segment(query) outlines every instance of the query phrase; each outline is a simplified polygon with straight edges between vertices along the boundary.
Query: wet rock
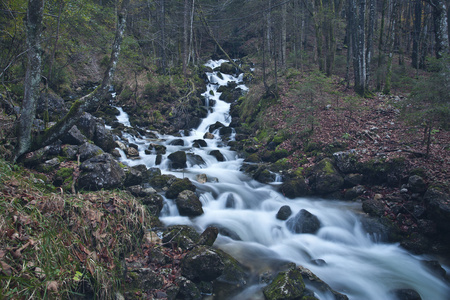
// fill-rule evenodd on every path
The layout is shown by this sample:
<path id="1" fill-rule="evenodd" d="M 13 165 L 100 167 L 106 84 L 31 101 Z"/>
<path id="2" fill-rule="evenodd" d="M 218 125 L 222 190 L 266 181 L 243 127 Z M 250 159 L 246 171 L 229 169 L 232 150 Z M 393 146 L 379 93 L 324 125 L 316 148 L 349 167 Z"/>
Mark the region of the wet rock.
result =
<path id="1" fill-rule="evenodd" d="M 314 182 L 313 186 L 315 190 L 318 194 L 323 194 L 335 192 L 341 188 L 344 182 L 343 178 L 338 172 L 333 165 L 330 159 L 326 158 L 321 161 L 314 167 L 313 174 L 313 178 Z"/>
<path id="2" fill-rule="evenodd" d="M 156 154 L 166 154 L 166 147 L 163 145 L 162 145 L 151 143 L 148 148 L 148 150 L 152 151 L 153 150 L 154 150 Z"/>
<path id="3" fill-rule="evenodd" d="M 272 282 L 263 289 L 264 296 L 268 300 L 296 299 L 302 299 L 306 290 L 305 286 L 300 270 L 296 268 L 287 271 L 281 272 L 274 278 Z"/>
<path id="4" fill-rule="evenodd" d="M 217 237 L 219 233 L 218 228 L 213 226 L 208 226 L 200 236 L 198 242 L 197 242 L 199 245 L 212 246 L 217 238 Z"/>
<path id="5" fill-rule="evenodd" d="M 196 178 L 197 182 L 201 183 L 202 184 L 203 184 L 207 182 L 207 175 L 205 174 L 200 174 L 196 175 Z"/>
<path id="6" fill-rule="evenodd" d="M 334 160 L 336 165 L 340 172 L 345 173 L 351 173 L 356 171 L 357 169 L 357 161 L 356 150 L 352 149 L 353 150 L 344 151 L 333 153 Z"/>
<path id="7" fill-rule="evenodd" d="M 193 143 L 192 147 L 196 148 L 207 147 L 207 145 L 206 141 L 205 141 L 202 139 L 196 139 L 198 140 L 194 140 Z"/>
<path id="8" fill-rule="evenodd" d="M 176 294 L 177 299 L 190 300 L 198 300 L 202 299 L 201 291 L 199 289 L 195 283 L 194 283 L 190 280 L 182 276 L 178 278 L 177 279 L 176 281 L 178 288 L 177 296 Z"/>
<path id="9" fill-rule="evenodd" d="M 170 140 L 169 145 L 178 146 L 184 146 L 184 140 L 180 139 L 175 139 L 171 141 Z"/>
<path id="10" fill-rule="evenodd" d="M 134 186 L 129 186 L 127 189 L 133 196 L 138 197 L 147 197 L 152 196 L 152 195 L 157 193 L 156 190 L 150 187 L 151 188 L 145 188 L 140 185 L 132 185 Z"/>
<path id="11" fill-rule="evenodd" d="M 195 154 L 191 153 L 187 153 L 187 160 L 192 166 L 197 165 L 202 166 L 206 165 L 206 163 L 200 155 Z"/>
<path id="12" fill-rule="evenodd" d="M 211 132 L 206 132 L 203 137 L 205 139 L 213 139 L 215 138 L 214 134 L 210 133 Z"/>
<path id="13" fill-rule="evenodd" d="M 81 162 L 86 161 L 86 160 L 96 156 L 104 153 L 104 151 L 99 147 L 93 144 L 86 142 L 80 146 L 79 149 L 80 160 Z"/>
<path id="14" fill-rule="evenodd" d="M 144 196 L 141 200 L 142 204 L 146 206 L 151 213 L 156 216 L 159 216 L 164 204 L 164 201 L 161 195 L 157 194 L 150 194 L 152 195 Z"/>
<path id="15" fill-rule="evenodd" d="M 379 217 L 383 216 L 386 208 L 384 202 L 380 200 L 373 198 L 375 199 L 370 199 L 363 201 L 362 207 L 364 212 L 369 214 L 370 216 Z"/>
<path id="16" fill-rule="evenodd" d="M 216 252 L 209 248 L 204 246 L 197 246 L 186 255 L 183 259 L 181 265 L 181 271 L 182 275 L 189 279 L 193 281 L 210 281 L 214 280 L 218 277 L 223 273 L 225 267 L 223 262 L 220 256 Z"/>
<path id="17" fill-rule="evenodd" d="M 139 156 L 139 152 L 136 148 L 132 147 L 127 147 L 126 152 L 127 157 L 132 158 L 138 158 Z"/>
<path id="18" fill-rule="evenodd" d="M 408 189 L 413 193 L 423 193 L 426 191 L 427 187 L 426 183 L 423 178 L 417 175 L 412 175 L 414 176 L 410 176 L 408 180 Z"/>
<path id="19" fill-rule="evenodd" d="M 220 69 L 219 69 L 221 73 L 232 75 L 236 73 L 237 71 L 235 67 L 232 64 L 228 62 L 225 62 L 221 64 Z"/>
<path id="20" fill-rule="evenodd" d="M 170 199 L 175 199 L 182 191 L 189 190 L 195 193 L 196 187 L 188 178 L 180 179 L 176 178 L 178 179 L 175 179 L 166 192 L 166 197 Z"/>
<path id="21" fill-rule="evenodd" d="M 304 179 L 300 177 L 296 177 L 291 179 L 284 182 L 283 183 L 280 187 L 280 191 L 287 197 L 293 199 L 293 198 L 302 197 L 310 194 L 309 188 Z"/>
<path id="22" fill-rule="evenodd" d="M 444 187 L 437 185 L 433 185 L 429 187 L 424 196 L 424 202 L 428 204 L 428 210 L 427 212 L 428 218 L 436 222 L 437 226 L 442 230 L 446 232 L 450 232 L 450 195 L 445 191 Z"/>
<path id="23" fill-rule="evenodd" d="M 125 172 L 111 155 L 107 153 L 93 157 L 87 160 L 80 165 L 81 174 L 78 180 L 78 188 L 88 190 L 113 189 L 122 186 L 125 179 Z"/>
<path id="24" fill-rule="evenodd" d="M 291 216 L 292 212 L 291 208 L 287 205 L 285 205 L 281 207 L 277 213 L 276 218 L 280 220 L 286 220 Z"/>
<path id="25" fill-rule="evenodd" d="M 86 136 L 83 135 L 76 125 L 74 125 L 66 134 L 62 136 L 61 140 L 64 144 L 75 145 L 80 145 L 86 142 L 87 140 Z"/>
<path id="26" fill-rule="evenodd" d="M 353 173 L 345 175 L 344 180 L 344 188 L 350 188 L 355 186 L 360 185 L 363 179 L 363 175 L 361 174 L 356 173 Z"/>
<path id="27" fill-rule="evenodd" d="M 422 299 L 419 293 L 414 290 L 410 289 L 400 289 L 392 291 L 392 294 L 399 300 L 422 300 Z"/>
<path id="28" fill-rule="evenodd" d="M 162 242 L 168 247 L 179 247 L 186 250 L 189 250 L 196 246 L 200 236 L 194 229 L 188 226 L 184 225 L 177 225 L 173 226 L 167 227 L 167 231 L 163 235 Z"/>
<path id="29" fill-rule="evenodd" d="M 319 219 L 308 211 L 302 208 L 295 216 L 291 218 L 287 221 L 286 225 L 289 230 L 294 233 L 309 233 L 313 234 L 317 232 L 320 228 L 320 223 Z"/>
<path id="30" fill-rule="evenodd" d="M 225 126 L 227 127 L 223 127 L 219 129 L 219 134 L 223 137 L 231 137 L 229 136 L 233 133 L 233 129 L 231 127 Z"/>
<path id="31" fill-rule="evenodd" d="M 225 159 L 225 158 L 223 154 L 218 150 L 213 150 L 208 153 L 208 154 L 214 156 L 217 160 L 221 162 L 226 160 Z"/>
<path id="32" fill-rule="evenodd" d="M 300 272 L 304 281 L 304 283 L 313 285 L 316 288 L 322 292 L 327 293 L 331 293 L 334 297 L 335 300 L 348 300 L 348 297 L 345 295 L 335 291 L 327 284 L 319 278 L 313 273 L 308 269 L 301 266 L 297 266 L 299 267 L 297 268 Z"/>
<path id="33" fill-rule="evenodd" d="M 160 189 L 161 189 L 165 187 L 169 187 L 172 183 L 179 179 L 173 175 L 169 174 L 162 174 L 164 175 L 159 174 L 159 175 L 152 176 L 150 179 L 150 185 L 155 188 Z M 181 189 L 180 193 L 182 191 Z"/>
<path id="34" fill-rule="evenodd" d="M 183 190 L 185 191 L 180 192 L 177 197 L 175 202 L 176 202 L 177 207 L 181 216 L 186 216 L 193 217 L 198 216 L 203 214 L 202 204 L 196 194 L 192 191 L 188 190 Z"/>
<path id="35" fill-rule="evenodd" d="M 216 281 L 226 285 L 233 290 L 237 288 L 245 286 L 247 284 L 248 278 L 250 273 L 248 269 L 227 253 L 218 249 L 213 250 L 219 255 L 224 264 L 224 270 L 222 274 L 216 280 Z M 224 285 L 222 288 L 226 288 Z"/>
<path id="36" fill-rule="evenodd" d="M 124 184 L 125 187 L 133 186 L 141 184 L 144 180 L 145 175 L 140 169 L 140 167 L 128 167 L 124 169 L 124 170 L 126 174 L 126 178 Z"/>
<path id="37" fill-rule="evenodd" d="M 217 130 L 223 127 L 225 127 L 225 125 L 220 122 L 217 121 L 216 123 L 210 125 L 208 130 L 211 134 L 212 133 Z"/>
<path id="38" fill-rule="evenodd" d="M 347 190 L 346 191 L 344 197 L 347 200 L 352 200 L 364 194 L 366 190 L 365 190 L 364 186 L 359 185 Z"/>
<path id="39" fill-rule="evenodd" d="M 186 163 L 187 159 L 186 154 L 184 151 L 178 151 L 171 153 L 168 157 L 168 158 L 171 162 L 171 167 L 174 169 L 180 169 L 185 168 L 187 167 Z"/>
<path id="40" fill-rule="evenodd" d="M 260 182 L 265 183 L 274 182 L 276 177 L 276 175 L 268 170 L 266 166 L 260 166 L 256 171 L 253 176 L 254 179 Z"/>

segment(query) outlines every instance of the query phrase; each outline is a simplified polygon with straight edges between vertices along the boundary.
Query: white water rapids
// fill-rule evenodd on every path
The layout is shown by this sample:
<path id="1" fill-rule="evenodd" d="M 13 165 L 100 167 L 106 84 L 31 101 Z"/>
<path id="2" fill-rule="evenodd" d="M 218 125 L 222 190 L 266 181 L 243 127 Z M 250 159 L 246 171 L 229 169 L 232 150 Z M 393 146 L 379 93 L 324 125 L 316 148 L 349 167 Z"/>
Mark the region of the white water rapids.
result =
<path id="1" fill-rule="evenodd" d="M 159 167 L 164 174 L 172 174 L 180 178 L 188 177 L 197 185 L 197 192 L 203 205 L 204 214 L 195 218 L 181 217 L 173 201 L 167 199 L 160 218 L 166 225 L 184 224 L 194 226 L 200 233 L 210 225 L 225 229 L 240 237 L 239 241 L 220 234 L 214 245 L 227 252 L 246 265 L 250 265 L 253 271 L 263 274 L 275 261 L 290 261 L 307 268 L 337 291 L 346 295 L 351 299 L 377 300 L 396 299 L 390 292 L 396 289 L 413 289 L 421 295 L 422 299 L 435 300 L 450 300 L 450 290 L 448 284 L 430 272 L 420 260 L 431 258 L 412 255 L 395 244 L 389 244 L 378 242 L 363 230 L 360 220 L 361 212 L 360 204 L 331 200 L 299 198 L 293 200 L 286 198 L 276 190 L 274 186 L 256 182 L 240 171 L 243 160 L 222 141 L 219 134 L 215 132 L 215 139 L 205 139 L 208 147 L 198 148 L 191 147 L 194 140 L 201 139 L 210 126 L 218 121 L 228 126 L 231 120 L 229 113 L 230 105 L 219 99 L 220 95 L 216 89 L 221 85 L 226 85 L 228 81 L 235 81 L 241 89 L 246 89 L 242 82 L 242 78 L 224 74 L 222 80 L 216 71 L 207 74 L 209 80 L 207 91 L 203 94 L 207 101 L 215 99 L 215 104 L 197 129 L 191 131 L 189 136 L 178 137 L 166 135 L 159 135 L 159 139 L 153 140 L 124 135 L 128 142 L 138 144 L 141 159 L 131 161 L 122 153 L 122 162 L 131 166 L 145 163 L 146 167 Z M 290 205 L 294 216 L 299 210 L 305 209 L 318 217 L 322 226 L 316 234 L 294 234 L 287 229 L 285 221 L 277 220 L 276 215 L 282 205 Z M 188 168 L 181 170 L 171 170 L 167 156 L 171 153 L 180 150 L 200 155 L 207 165 L 193 165 L 188 161 Z M 262 285 L 256 284 L 237 295 L 230 296 L 226 299 L 265 299 L 261 292 Z M 147 155 L 144 151 L 150 143 L 164 144 L 168 148 L 160 165 L 155 165 L 156 154 Z M 227 160 L 221 163 L 214 157 L 208 154 L 212 150 L 220 150 Z M 321 299 L 335 299 L 331 294 L 315 291 L 315 296 Z M 196 181 L 197 174 L 206 174 L 208 179 L 207 183 L 201 184 Z M 118 120 L 130 127 L 127 116 L 122 109 Z M 184 146 L 168 145 L 173 139 L 183 139 Z M 214 69 L 224 61 L 210 61 L 207 65 Z M 319 259 L 326 262 L 319 265 L 312 261 Z"/>

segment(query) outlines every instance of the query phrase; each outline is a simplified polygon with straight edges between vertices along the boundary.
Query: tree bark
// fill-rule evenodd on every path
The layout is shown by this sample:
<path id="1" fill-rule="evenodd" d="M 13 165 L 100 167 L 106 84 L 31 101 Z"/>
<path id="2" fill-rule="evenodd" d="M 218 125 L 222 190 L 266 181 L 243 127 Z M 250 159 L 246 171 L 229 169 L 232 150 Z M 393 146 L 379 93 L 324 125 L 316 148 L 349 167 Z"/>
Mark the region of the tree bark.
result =
<path id="1" fill-rule="evenodd" d="M 32 151 L 53 143 L 69 130 L 78 120 L 84 112 L 97 106 L 104 98 L 109 91 L 112 84 L 119 57 L 121 45 L 126 26 L 126 20 L 127 8 L 130 0 L 123 0 L 117 14 L 117 23 L 115 37 L 113 44 L 109 63 L 104 75 L 101 85 L 89 94 L 82 97 L 74 102 L 68 113 L 59 121 L 55 125 L 48 129 L 31 145 L 23 152 Z"/>
<path id="2" fill-rule="evenodd" d="M 283 70 L 286 69 L 287 61 L 287 10 L 287 2 L 284 2 L 281 8 L 282 12 L 282 14 L 281 12 L 282 18 L 281 47 L 281 66 Z"/>
<path id="3" fill-rule="evenodd" d="M 433 10 L 433 15 L 434 21 L 436 46 L 435 53 L 437 58 L 441 58 L 444 55 L 449 53 L 449 32 L 447 10 L 446 0 L 424 0 L 432 6 Z"/>
<path id="4" fill-rule="evenodd" d="M 183 72 L 184 76 L 186 76 L 187 70 L 188 57 L 189 49 L 188 45 L 189 17 L 190 16 L 189 11 L 189 0 L 184 0 L 184 9 L 183 16 L 184 20 L 183 25 Z"/>
<path id="5" fill-rule="evenodd" d="M 29 0 L 28 3 L 26 27 L 26 43 L 28 50 L 27 56 L 28 60 L 24 85 L 24 97 L 18 123 L 18 135 L 16 148 L 16 152 L 14 158 L 14 162 L 19 157 L 28 151 L 32 143 L 31 131 L 35 117 L 41 79 L 41 67 L 42 63 L 41 48 L 40 44 L 42 31 L 43 27 L 42 23 L 44 7 L 44 0 Z"/>
<path id="6" fill-rule="evenodd" d="M 419 49 L 420 37 L 422 17 L 422 1 L 420 0 L 415 0 L 414 9 L 414 23 L 413 40 L 412 61 L 412 67 L 418 69 L 419 67 Z"/>

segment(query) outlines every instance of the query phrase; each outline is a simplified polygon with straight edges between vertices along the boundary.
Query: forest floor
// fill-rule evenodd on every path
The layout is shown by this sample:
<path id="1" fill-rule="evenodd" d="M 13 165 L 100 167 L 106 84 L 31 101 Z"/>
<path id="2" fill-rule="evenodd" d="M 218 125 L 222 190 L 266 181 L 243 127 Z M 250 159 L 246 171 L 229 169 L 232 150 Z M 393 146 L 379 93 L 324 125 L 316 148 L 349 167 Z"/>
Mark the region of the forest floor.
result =
<path id="1" fill-rule="evenodd" d="M 304 155 L 302 148 L 307 143 L 314 143 L 324 148 L 333 145 L 339 145 L 343 148 L 356 150 L 361 161 L 367 161 L 375 158 L 390 159 L 404 157 L 409 170 L 420 169 L 424 172 L 430 182 L 448 182 L 450 178 L 450 131 L 436 129 L 432 130 L 428 156 L 427 155 L 427 141 L 423 126 L 409 125 L 402 116 L 399 106 L 406 99 L 406 95 L 398 91 L 393 95 L 375 94 L 370 98 L 362 98 L 355 95 L 353 89 L 349 88 L 336 81 L 329 83 L 328 91 L 317 85 L 317 92 L 321 100 L 312 100 L 314 105 L 298 105 L 302 95 L 292 94 L 292 82 L 283 82 L 279 83 L 280 97 L 277 104 L 270 106 L 264 114 L 263 119 L 266 124 L 272 124 L 275 131 L 286 131 L 291 138 L 286 140 L 281 147 L 293 153 L 288 158 L 293 167 L 298 166 L 298 158 Z M 305 168 L 314 164 L 313 157 L 308 157 L 309 163 L 301 165 Z M 296 84 L 302 86 L 302 78 Z"/>

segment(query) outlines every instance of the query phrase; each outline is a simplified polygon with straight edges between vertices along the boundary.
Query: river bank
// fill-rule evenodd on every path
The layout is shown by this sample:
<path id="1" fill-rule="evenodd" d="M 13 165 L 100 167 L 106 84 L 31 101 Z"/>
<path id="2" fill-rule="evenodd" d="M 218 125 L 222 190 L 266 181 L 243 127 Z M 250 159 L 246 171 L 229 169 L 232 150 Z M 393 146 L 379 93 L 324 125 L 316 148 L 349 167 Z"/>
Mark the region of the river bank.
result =
<path id="1" fill-rule="evenodd" d="M 381 295 L 395 299 L 395 293 L 419 293 L 423 299 L 437 299 L 445 294 L 446 288 L 439 275 L 433 275 L 430 281 L 424 280 L 424 274 L 434 273 L 422 265 L 424 259 L 412 256 L 395 245 L 380 243 L 376 237 L 387 229 L 378 227 L 379 222 L 363 223 L 355 212 L 360 213 L 361 203 L 373 200 L 379 217 L 385 217 L 384 207 L 378 208 L 377 203 L 388 204 L 387 200 L 374 195 L 386 196 L 388 190 L 396 191 L 397 187 L 383 187 L 388 182 L 407 184 L 400 200 L 388 200 L 403 209 L 405 195 L 411 197 L 413 189 L 417 189 L 416 201 L 423 201 L 430 184 L 425 186 L 419 181 L 409 183 L 411 174 L 405 175 L 399 164 L 392 166 L 390 160 L 380 161 L 371 169 L 352 152 L 342 151 L 343 155 L 332 156 L 338 151 L 324 151 L 325 144 L 310 148 L 314 155 L 301 157 L 303 164 L 293 160 L 295 151 L 287 150 L 287 137 L 275 139 L 276 134 L 254 134 L 239 117 L 246 115 L 235 110 L 247 100 L 241 98 L 233 104 L 220 100 L 219 85 L 204 92 L 209 104 L 205 110 L 219 115 L 199 124 L 196 130 L 173 135 L 156 133 L 130 127 L 135 121 L 127 122 L 119 110 L 119 122 L 109 124 L 119 139 L 115 141 L 111 132 L 105 131 L 101 121 L 86 115 L 78 126 L 80 131 L 72 130 L 65 144 L 57 146 L 73 163 L 52 162 L 52 149 L 47 149 L 34 159 L 31 155 L 26 162 L 29 167 L 55 176 L 45 182 L 56 182 L 62 191 L 126 188 L 154 217 L 142 215 L 137 220 L 148 220 L 148 224 L 140 223 L 134 251 L 122 252 L 121 268 L 114 270 L 124 273 L 113 277 L 119 279 L 126 298 L 174 298 L 177 294 L 184 299 L 197 299 L 203 295 L 216 293 L 216 299 L 229 299 L 233 297 L 263 297 L 262 288 L 277 277 L 278 271 L 294 280 L 296 286 L 303 286 L 298 282 L 307 277 L 309 291 L 317 280 L 305 270 L 299 271 L 288 262 L 308 267 L 323 280 L 353 298 L 365 295 L 366 299 L 376 299 Z M 91 248 L 81 249 L 82 258 L 77 260 L 86 262 L 103 249 L 96 237 L 102 234 L 95 214 L 89 220 L 95 223 Z M 103 215 L 117 213 L 115 196 L 107 195 L 101 199 L 94 197 L 91 202 L 98 203 Z M 342 297 L 325 284 L 313 291 L 319 299 Z M 400 283 L 393 286 L 382 282 L 372 285 L 373 276 L 380 278 L 387 277 L 385 271 Z M 217 83 L 229 76 L 212 72 L 219 64 L 209 69 L 208 82 Z M 371 276 L 362 284 L 356 284 L 361 273 Z M 282 218 L 281 208 L 287 206 L 292 214 Z M 216 247 L 226 250 L 242 263 L 218 251 Z M 406 265 L 414 269 L 412 278 L 410 272 L 398 272 Z M 310 214 L 311 226 L 299 221 Z M 76 270 L 67 277 L 76 285 Z M 428 263 L 439 271 L 443 270 L 437 263 Z M 355 197 L 345 196 L 349 190 L 354 190 Z M 367 224 L 376 230 L 367 235 Z M 238 287 L 244 287 L 242 294 L 235 295 Z M 369 185 L 372 179 L 378 179 L 377 186 Z M 347 188 L 344 184 L 358 182 L 359 173 L 359 183 Z M 97 257 L 93 260 L 99 264 L 106 263 Z M 218 291 L 210 281 L 222 286 Z M 335 201 L 347 197 L 351 202 Z M 231 106 L 231 120 L 226 109 Z M 48 284 L 43 290 L 53 292 Z M 373 268 L 380 264 L 384 266 L 381 270 Z M 347 268 L 351 263 L 356 263 L 355 268 Z M 320 194 L 321 199 L 309 198 Z M 235 90 L 238 85 L 233 83 L 231 89 Z M 413 288 L 407 281 L 416 282 Z M 89 284 L 82 288 L 89 291 Z M 308 291 L 303 297 L 312 296 Z M 172 128 L 166 132 L 178 132 Z M 242 166 L 246 174 L 239 172 Z M 436 291 L 428 291 L 431 285 Z M 80 163 L 75 163 L 78 154 Z M 283 183 L 277 182 L 281 176 Z M 62 172 L 63 167 L 70 171 Z"/>

